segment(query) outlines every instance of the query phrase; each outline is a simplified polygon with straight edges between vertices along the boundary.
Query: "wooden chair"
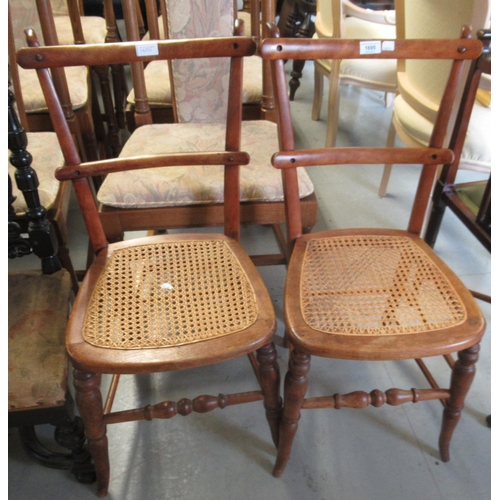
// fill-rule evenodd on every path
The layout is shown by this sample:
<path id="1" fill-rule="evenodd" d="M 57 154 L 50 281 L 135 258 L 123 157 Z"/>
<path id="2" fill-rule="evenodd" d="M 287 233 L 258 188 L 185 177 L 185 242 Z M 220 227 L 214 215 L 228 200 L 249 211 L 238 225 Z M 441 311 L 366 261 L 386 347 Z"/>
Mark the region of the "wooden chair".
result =
<path id="1" fill-rule="evenodd" d="M 71 275 L 62 267 L 57 258 L 57 242 L 52 226 L 46 216 L 46 211 L 40 201 L 36 171 L 31 167 L 31 156 L 27 149 L 27 136 L 20 124 L 13 107 L 14 99 L 13 93 L 9 91 L 9 133 L 8 142 L 19 195 L 24 195 L 29 220 L 28 237 L 24 236 L 26 231 L 16 221 L 10 172 L 9 175 L 9 227 L 8 252 L 11 259 L 35 253 L 41 260 L 41 268 L 13 271 L 8 272 L 8 362 L 9 366 L 8 387 L 8 415 L 9 427 L 17 427 L 25 450 L 32 459 L 47 467 L 70 470 L 80 482 L 94 482 L 95 475 L 79 418 L 74 416 L 74 402 L 68 388 L 68 366 L 64 336 L 72 295 Z M 63 454 L 45 445 L 38 439 L 36 427 L 42 424 L 51 424 L 55 426 L 55 442 L 68 450 Z"/>
<path id="2" fill-rule="evenodd" d="M 366 57 L 452 59 L 453 67 L 429 147 L 413 148 L 335 148 L 295 150 L 292 124 L 282 59 L 336 59 L 359 58 L 361 40 L 319 40 L 305 41 L 280 39 L 264 41 L 260 49 L 264 58 L 272 60 L 280 131 L 280 151 L 273 157 L 273 165 L 283 171 L 287 204 L 287 238 L 293 248 L 285 286 L 284 311 L 287 338 L 291 345 L 289 369 L 285 379 L 283 412 L 280 427 L 278 458 L 273 472 L 276 477 L 281 475 L 289 458 L 300 415 L 300 409 L 380 406 L 386 403 L 392 405 L 425 400 L 441 400 L 445 406 L 439 444 L 442 461 L 449 461 L 449 444 L 474 373 L 481 338 L 485 329 L 484 319 L 473 297 L 459 279 L 419 236 L 437 165 L 451 162 L 454 151 L 442 147 L 464 59 L 475 59 L 481 55 L 482 45 L 479 40 L 470 40 L 470 31 L 465 30 L 463 39 L 456 40 L 396 40 L 394 50 Z M 296 167 L 313 165 L 362 164 L 380 164 L 389 160 L 397 163 L 424 164 L 407 230 L 385 229 L 340 229 L 302 235 L 297 200 Z M 306 398 L 311 356 L 370 361 L 416 359 L 432 385 L 431 389 L 393 389 Z M 451 363 L 451 354 L 458 351 L 458 361 L 454 362 L 450 386 L 441 388 L 434 380 L 421 358 L 442 355 Z"/>
<path id="3" fill-rule="evenodd" d="M 318 60 L 314 62 L 314 91 L 312 115 L 313 120 L 320 120 L 323 95 L 323 88 L 324 78 L 328 79 L 327 124 L 325 147 L 335 147 L 337 131 L 339 125 L 340 85 L 352 85 L 384 92 L 385 96 L 386 107 L 392 105 L 397 88 L 395 59 L 376 60 L 362 59 L 347 59 L 334 61 L 326 60 Z M 378 11 L 368 10 L 357 6 L 346 0 L 318 0 L 315 28 L 317 38 L 332 38 L 362 39 L 366 41 L 396 38 L 396 13 L 401 2 L 396 2 L 396 9 Z"/>
<path id="4" fill-rule="evenodd" d="M 184 18 L 177 18 L 175 13 L 179 8 L 197 18 L 196 28 L 191 30 L 191 37 L 226 36 L 233 36 L 233 22 L 220 23 L 216 32 L 210 32 L 209 27 L 214 23 L 209 19 L 213 12 L 218 12 L 222 19 L 240 18 L 244 20 L 245 34 L 255 36 L 257 44 L 260 38 L 261 1 L 252 0 L 250 12 L 241 13 L 235 10 L 234 0 L 219 0 L 215 2 L 207 0 L 198 0 L 182 1 L 176 6 L 176 0 L 144 0 L 148 32 L 141 38 L 141 26 L 138 22 L 136 0 L 122 0 L 128 41 L 180 38 L 180 30 Z M 170 123 L 176 120 L 172 99 L 169 65 L 165 62 L 155 61 L 144 68 L 141 66 L 134 70 L 133 75 L 134 87 L 127 98 L 127 121 L 131 131 L 143 123 L 143 115 L 150 112 L 153 123 Z M 257 55 L 245 59 L 243 91 L 243 119 L 259 119 L 267 114 L 267 118 L 271 120 L 274 107 L 272 101 L 272 88 L 269 76 L 265 88 L 262 59 Z M 263 13 L 272 1 L 262 1 Z M 147 101 L 148 109 L 144 108 Z"/>
<path id="5" fill-rule="evenodd" d="M 98 192 L 101 218 L 108 240 L 114 242 L 122 240 L 126 231 L 150 230 L 157 231 L 196 227 L 221 226 L 224 221 L 222 198 L 223 187 L 222 171 L 205 171 L 200 167 L 194 169 L 161 169 L 155 172 L 125 172 L 107 177 Z M 278 147 L 276 123 L 267 120 L 245 120 L 242 125 L 242 148 L 250 154 L 250 164 L 241 168 L 242 224 L 269 225 L 274 228 L 280 244 L 284 239 L 280 226 L 285 220 L 281 175 L 270 165 L 270 157 Z M 210 142 L 221 140 L 223 136 L 200 135 L 198 130 L 204 130 L 203 120 L 214 120 L 210 87 L 201 80 L 197 81 L 200 102 L 205 109 L 199 108 L 200 112 L 194 116 L 189 108 L 178 109 L 178 104 L 174 99 L 177 124 L 157 124 L 153 122 L 147 97 L 147 82 L 141 63 L 131 64 L 135 93 L 141 91 L 143 96 L 135 107 L 136 127 L 121 156 L 135 156 L 164 147 L 155 134 L 167 134 L 178 144 L 174 147 L 186 151 L 200 148 L 203 141 L 208 148 Z M 313 184 L 305 171 L 300 170 L 304 231 L 310 230 L 316 224 L 317 206 Z M 209 33 L 220 33 L 232 20 L 232 0 L 217 2 L 222 12 L 214 11 L 203 21 L 203 30 Z M 189 16 L 181 31 L 175 31 L 171 38 L 197 38 L 200 24 L 194 14 Z M 278 253 L 254 256 L 254 262 L 259 265 L 283 264 L 287 259 L 282 249 Z M 168 21 L 181 17 L 191 3 L 170 1 Z M 189 74 L 175 73 L 175 65 L 171 74 L 176 75 L 172 82 L 178 85 L 191 85 L 193 81 Z M 123 0 L 124 15 L 132 17 L 134 1 Z M 146 70 L 155 65 L 165 67 L 168 61 L 154 60 L 147 65 Z M 133 20 L 125 20 L 129 27 L 133 24 Z"/>
<path id="6" fill-rule="evenodd" d="M 109 479 L 109 465 L 106 425 L 125 421 L 172 417 L 177 414 L 187 415 L 193 411 L 204 412 L 240 403 L 263 400 L 274 443 L 277 444 L 278 421 L 281 405 L 276 351 L 272 340 L 277 325 L 271 301 L 261 277 L 239 243 L 239 166 L 249 162 L 249 154 L 240 150 L 241 132 L 241 110 L 242 58 L 252 55 L 256 49 L 254 40 L 248 37 L 166 41 L 156 42 L 157 55 L 151 54 L 149 42 L 63 47 L 36 47 L 36 37 L 30 33 L 30 44 L 33 48 L 21 50 L 18 54 L 19 63 L 24 67 L 37 68 L 67 165 L 56 173 L 58 180 L 72 180 L 96 255 L 76 298 L 67 332 L 67 350 L 74 369 L 76 398 L 96 467 L 99 497 L 107 494 Z M 202 123 L 197 130 L 200 139 L 222 129 L 224 136 L 217 150 L 189 152 L 168 148 L 161 154 L 143 151 L 141 156 L 86 163 L 81 162 L 50 79 L 48 68 L 100 62 L 105 64 L 171 59 L 191 73 L 193 81 L 211 65 L 209 57 L 231 58 L 224 75 L 217 71 L 223 67 L 217 61 L 210 86 L 221 97 L 215 101 L 228 109 L 223 123 Z M 97 174 L 115 175 L 119 171 L 138 169 L 173 168 L 174 165 L 204 165 L 206 169 L 224 165 L 225 234 L 190 234 L 162 235 L 108 245 L 88 177 Z M 260 390 L 236 394 L 197 397 L 193 400 L 168 401 L 143 408 L 113 412 L 111 407 L 120 374 L 140 374 L 174 371 L 217 363 L 247 354 L 260 384 Z M 111 392 L 103 409 L 99 382 L 103 373 L 113 374 Z M 186 105 L 191 106 L 198 96 L 197 90 L 185 86 Z M 155 138 L 166 145 L 174 141 L 174 135 L 167 132 Z M 216 105 L 214 116 L 223 111 Z"/>
<path id="7" fill-rule="evenodd" d="M 398 95 L 394 101 L 393 114 L 387 140 L 387 147 L 394 147 L 396 136 L 406 145 L 412 147 L 426 146 L 430 138 L 442 94 L 444 90 L 450 69 L 450 64 L 429 60 L 399 61 L 397 77 Z M 490 18 L 490 0 L 463 0 L 458 5 L 452 0 L 423 0 L 418 2 L 404 0 L 404 17 L 398 27 L 399 32 L 398 37 L 414 39 L 427 38 L 451 38 L 457 36 L 464 24 L 471 25 L 474 33 L 488 26 Z M 489 129 L 485 124 L 490 120 L 491 108 L 478 103 L 472 116 L 469 132 L 460 162 L 460 168 L 476 171 L 480 173 L 489 173 L 491 166 L 491 148 L 487 138 Z M 385 164 L 378 193 L 382 197 L 386 195 L 393 164 Z"/>

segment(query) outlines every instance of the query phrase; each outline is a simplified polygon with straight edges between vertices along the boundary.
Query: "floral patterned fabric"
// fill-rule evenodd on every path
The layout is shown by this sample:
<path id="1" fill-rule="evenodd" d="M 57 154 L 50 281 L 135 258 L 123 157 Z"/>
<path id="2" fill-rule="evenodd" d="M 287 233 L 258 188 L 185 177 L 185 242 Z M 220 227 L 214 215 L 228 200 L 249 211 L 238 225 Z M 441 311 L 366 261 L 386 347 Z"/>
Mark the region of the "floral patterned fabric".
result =
<path id="1" fill-rule="evenodd" d="M 169 70 L 167 61 L 151 61 L 144 70 L 148 101 L 150 106 L 159 107 L 170 107 L 172 103 Z M 262 59 L 258 56 L 252 56 L 244 59 L 243 80 L 243 103 L 255 103 L 261 100 L 263 84 L 262 79 Z M 127 98 L 127 103 L 135 105 L 135 94 L 133 88 Z"/>
<path id="2" fill-rule="evenodd" d="M 69 274 L 65 269 L 51 275 L 44 275 L 39 271 L 21 271 L 9 273 L 8 278 L 8 399 L 9 411 L 14 410 L 60 406 L 64 404 L 67 387 L 67 363 L 65 343 L 65 334 L 71 291 L 71 282 Z"/>
<path id="3" fill-rule="evenodd" d="M 176 88 L 177 109 L 181 121 L 198 121 L 208 115 L 208 121 L 224 120 L 226 104 L 215 95 L 222 92 L 225 96 L 229 71 L 229 61 L 205 60 L 182 61 L 172 61 L 174 69 L 174 84 Z M 170 0 L 167 2 L 169 38 L 174 39 L 229 36 L 233 35 L 233 2 L 226 0 L 213 1 L 207 0 Z M 172 94 L 170 86 L 169 64 L 165 61 L 152 61 L 145 69 L 145 79 L 149 104 L 153 106 L 172 106 Z M 261 100 L 263 84 L 262 79 L 262 60 L 259 56 L 245 57 L 243 80 L 243 103 L 255 103 Z M 202 89 L 211 89 L 203 101 L 198 98 Z M 126 100 L 131 104 L 135 104 L 135 95 L 133 89 Z M 162 16 L 159 17 L 160 37 L 164 37 Z M 217 106 L 216 116 L 207 114 L 213 112 L 212 102 Z M 203 112 L 193 111 L 204 107 L 207 109 Z M 149 39 L 148 33 L 143 39 Z M 199 75 L 194 77 L 195 71 Z"/>
<path id="4" fill-rule="evenodd" d="M 174 60 L 170 62 L 173 74 L 173 94 L 179 122 L 222 122 L 226 120 L 229 79 L 230 62 L 229 58 L 211 58 L 207 59 L 184 59 Z M 179 39 L 230 36 L 233 32 L 233 2 L 229 0 L 168 0 L 167 5 L 167 21 L 169 38 L 175 40 Z"/>
<path id="5" fill-rule="evenodd" d="M 11 13 L 14 41 L 16 49 L 27 46 L 24 30 L 30 28 L 34 30 L 40 44 L 44 44 L 41 27 L 37 12 L 35 0 L 11 0 L 8 5 Z M 19 77 L 22 90 L 22 97 L 27 113 L 48 112 L 44 97 L 35 70 L 26 70 L 19 67 Z M 88 85 L 88 70 L 84 67 L 72 67 L 65 69 L 72 105 L 75 110 L 81 108 L 86 104 L 89 92 Z M 63 0 L 51 0 L 58 40 L 60 44 L 73 44 L 73 34 L 69 17 L 56 15 L 65 11 L 65 6 Z M 82 26 L 87 43 L 104 43 L 106 34 L 106 27 L 104 18 L 92 17 L 82 17 Z"/>
<path id="6" fill-rule="evenodd" d="M 188 167 L 172 167 L 138 170 L 108 175 L 98 193 L 98 200 L 105 205 L 121 208 L 146 208 L 223 202 L 223 166 L 190 166 Z M 242 122 L 242 139 L 241 150 L 249 153 L 251 160 L 249 165 L 241 167 L 240 182 L 241 201 L 283 201 L 283 194 L 281 172 L 271 166 L 269 151 L 279 151 L 276 124 L 263 120 Z M 206 151 L 224 150 L 225 124 L 205 124 L 191 123 L 189 124 L 156 124 L 143 126 L 135 130 L 121 152 L 120 157 L 140 156 L 147 150 L 149 155 L 173 152 Z M 304 169 L 298 169 L 299 175 L 300 196 L 305 197 L 313 192 L 313 184 Z"/>
<path id="7" fill-rule="evenodd" d="M 39 194 L 41 205 L 48 209 L 52 206 L 56 198 L 59 188 L 59 183 L 54 174 L 56 169 L 64 165 L 64 158 L 58 142 L 56 134 L 52 132 L 27 133 L 28 142 L 27 149 L 33 157 L 32 166 L 36 172 L 39 182 L 38 192 Z M 13 195 L 17 197 L 13 205 L 17 215 L 23 215 L 26 210 L 26 204 L 22 192 L 18 190 L 14 179 L 16 169 L 12 166 L 8 160 L 8 168 L 9 174 L 13 182 Z M 11 153 L 8 149 L 8 157 L 9 159 Z"/>

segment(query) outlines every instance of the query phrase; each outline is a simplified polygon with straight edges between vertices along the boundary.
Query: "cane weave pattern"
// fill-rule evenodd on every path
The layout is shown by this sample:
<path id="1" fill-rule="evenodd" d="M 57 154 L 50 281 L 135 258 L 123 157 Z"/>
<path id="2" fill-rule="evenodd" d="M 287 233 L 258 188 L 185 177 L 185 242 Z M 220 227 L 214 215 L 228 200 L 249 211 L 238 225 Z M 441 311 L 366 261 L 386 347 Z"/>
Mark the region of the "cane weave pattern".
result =
<path id="1" fill-rule="evenodd" d="M 353 335 L 391 335 L 420 333 L 454 326 L 465 320 L 464 306 L 449 282 L 438 268 L 410 238 L 405 237 L 360 235 L 333 237 L 308 241 L 302 271 L 300 296 L 302 315 L 307 325 L 315 330 L 332 334 Z"/>
<path id="2" fill-rule="evenodd" d="M 84 323 L 83 336 L 88 343 L 101 347 L 120 349 L 156 348 L 182 345 L 207 340 L 241 331 L 254 323 L 257 317 L 257 307 L 254 293 L 248 277 L 228 245 L 221 241 L 184 241 L 135 246 L 115 251 L 98 281 L 91 298 Z"/>

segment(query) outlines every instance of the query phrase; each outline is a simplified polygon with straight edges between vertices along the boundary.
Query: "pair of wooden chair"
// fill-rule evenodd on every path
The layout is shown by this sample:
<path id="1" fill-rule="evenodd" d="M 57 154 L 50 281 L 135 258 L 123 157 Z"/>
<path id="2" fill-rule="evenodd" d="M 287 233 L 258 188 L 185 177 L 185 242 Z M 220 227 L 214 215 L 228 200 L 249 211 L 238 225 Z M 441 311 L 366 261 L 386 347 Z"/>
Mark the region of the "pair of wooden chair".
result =
<path id="1" fill-rule="evenodd" d="M 67 164 L 56 172 L 58 180 L 72 180 L 96 255 L 76 299 L 67 331 L 68 354 L 73 365 L 77 401 L 96 468 L 99 496 L 108 494 L 110 469 L 106 428 L 107 424 L 205 412 L 239 403 L 263 400 L 274 444 L 279 448 L 274 474 L 280 476 L 288 460 L 301 408 L 376 406 L 435 399 L 446 400 L 439 443 L 443 461 L 449 460 L 449 444 L 473 376 L 485 322 L 472 296 L 456 276 L 419 237 L 437 164 L 452 162 L 454 151 L 442 146 L 457 90 L 458 76 L 465 61 L 481 56 L 482 42 L 468 39 L 470 33 L 458 40 L 397 40 L 393 51 L 364 57 L 452 59 L 454 64 L 430 147 L 398 149 L 334 148 L 296 151 L 283 59 L 343 59 L 360 57 L 360 40 L 282 40 L 274 30 L 274 39 L 263 40 L 261 56 L 272 63 L 278 114 L 279 145 L 272 164 L 283 173 L 290 258 L 285 293 L 286 334 L 291 348 L 282 409 L 278 366 L 273 339 L 276 327 L 274 310 L 264 283 L 238 240 L 240 224 L 239 170 L 252 159 L 243 149 L 242 102 L 242 60 L 254 54 L 257 47 L 252 37 L 157 41 L 152 52 L 149 41 L 90 47 L 37 47 L 34 33 L 28 33 L 31 48 L 18 52 L 19 64 L 37 70 Z M 213 103 L 213 116 L 220 115 L 223 122 L 197 124 L 196 138 L 200 151 L 184 151 L 177 145 L 174 131 L 165 129 L 153 137 L 165 147 L 161 150 L 139 150 L 132 156 L 98 162 L 82 163 L 52 85 L 48 68 L 84 64 L 152 61 L 170 59 L 192 76 L 176 93 L 190 112 L 201 112 L 196 83 L 200 75 L 212 74 L 210 88 L 218 94 Z M 89 177 L 150 169 L 170 169 L 180 165 L 207 169 L 224 167 L 224 234 L 187 234 L 165 235 L 108 244 Z M 313 165 L 380 163 L 387 161 L 424 164 L 408 230 L 348 229 L 303 235 L 300 205 L 298 167 Z M 305 400 L 310 356 L 365 360 L 415 359 L 427 356 L 446 355 L 459 351 L 449 387 L 441 388 L 361 392 Z M 166 372 L 217 363 L 247 354 L 250 359 L 261 389 L 245 393 L 169 401 L 136 409 L 117 411 L 111 410 L 120 375 Z M 103 373 L 113 374 L 110 393 L 103 404 L 99 382 Z M 229 58 L 226 76 L 212 69 L 211 57 Z M 205 151 L 200 146 L 212 136 L 220 137 Z M 141 128 L 156 134 L 153 126 Z"/>

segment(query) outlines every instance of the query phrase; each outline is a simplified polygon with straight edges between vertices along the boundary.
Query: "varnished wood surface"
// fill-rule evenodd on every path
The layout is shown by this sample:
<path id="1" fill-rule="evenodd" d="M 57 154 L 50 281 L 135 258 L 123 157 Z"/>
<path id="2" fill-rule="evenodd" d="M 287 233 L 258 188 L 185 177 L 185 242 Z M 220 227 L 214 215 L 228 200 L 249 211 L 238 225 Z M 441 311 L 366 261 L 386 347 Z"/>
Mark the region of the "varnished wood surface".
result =
<path id="1" fill-rule="evenodd" d="M 99 64 L 121 64 L 133 62 L 146 62 L 165 59 L 188 59 L 203 51 L 204 57 L 240 57 L 253 55 L 258 47 L 252 37 L 222 37 L 215 39 L 211 38 L 188 40 L 126 42 L 113 44 L 97 44 L 86 47 L 86 51 L 81 51 L 79 46 L 36 47 L 36 37 L 32 30 L 27 30 L 27 37 L 31 47 L 19 49 L 17 59 L 20 66 L 26 69 L 49 68 L 77 66 L 87 66 Z M 145 48 L 152 45 L 158 48 L 158 55 L 137 56 L 137 48 Z"/>
<path id="2" fill-rule="evenodd" d="M 432 40 L 415 40 L 405 39 L 387 40 L 386 43 L 394 43 L 394 50 L 385 51 L 375 54 L 364 55 L 360 53 L 360 43 L 364 40 L 346 39 L 295 39 L 293 47 L 288 44 L 281 43 L 280 39 L 265 39 L 260 46 L 260 52 L 265 59 L 273 60 L 284 59 L 303 59 L 307 60 L 318 59 L 386 59 L 390 58 L 395 59 L 401 58 L 408 59 L 462 59 L 466 60 L 480 57 L 482 50 L 482 43 L 476 39 L 439 40 L 439 44 Z"/>

